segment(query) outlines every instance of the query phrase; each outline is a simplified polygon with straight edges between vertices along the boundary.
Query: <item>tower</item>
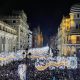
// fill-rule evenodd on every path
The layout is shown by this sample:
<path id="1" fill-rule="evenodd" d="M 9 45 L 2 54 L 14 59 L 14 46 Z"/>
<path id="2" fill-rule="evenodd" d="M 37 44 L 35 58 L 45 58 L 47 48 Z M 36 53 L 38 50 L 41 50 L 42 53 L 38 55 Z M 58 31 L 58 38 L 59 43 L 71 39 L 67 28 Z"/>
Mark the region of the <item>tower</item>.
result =
<path id="1" fill-rule="evenodd" d="M 40 27 L 38 25 L 38 27 L 34 29 L 33 34 L 33 47 L 42 47 L 43 45 L 43 36 L 41 30 L 40 32 Z"/>

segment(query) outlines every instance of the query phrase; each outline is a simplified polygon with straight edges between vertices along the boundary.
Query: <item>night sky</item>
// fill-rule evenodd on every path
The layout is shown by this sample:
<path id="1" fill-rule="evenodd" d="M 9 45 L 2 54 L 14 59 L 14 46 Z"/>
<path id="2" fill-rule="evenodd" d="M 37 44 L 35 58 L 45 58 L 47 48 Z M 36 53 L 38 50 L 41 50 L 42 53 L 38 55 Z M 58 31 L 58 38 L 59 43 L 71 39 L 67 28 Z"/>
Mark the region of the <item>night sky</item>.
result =
<path id="1" fill-rule="evenodd" d="M 80 0 L 51 0 L 54 2 L 49 2 L 49 0 L 47 1 L 41 0 L 43 1 L 39 0 L 41 1 L 37 0 L 38 1 L 32 0 L 33 1 L 27 0 L 4 0 L 6 1 L 2 0 L 2 1 L 0 0 L 0 14 L 8 14 L 12 12 L 12 10 L 21 10 L 23 9 L 27 15 L 28 19 L 28 23 L 30 27 L 31 31 L 34 27 L 40 26 L 41 29 L 45 38 L 56 34 L 54 33 L 57 33 L 57 29 L 61 21 L 63 15 L 67 15 L 69 12 L 71 5 L 75 4 L 80 2 Z"/>

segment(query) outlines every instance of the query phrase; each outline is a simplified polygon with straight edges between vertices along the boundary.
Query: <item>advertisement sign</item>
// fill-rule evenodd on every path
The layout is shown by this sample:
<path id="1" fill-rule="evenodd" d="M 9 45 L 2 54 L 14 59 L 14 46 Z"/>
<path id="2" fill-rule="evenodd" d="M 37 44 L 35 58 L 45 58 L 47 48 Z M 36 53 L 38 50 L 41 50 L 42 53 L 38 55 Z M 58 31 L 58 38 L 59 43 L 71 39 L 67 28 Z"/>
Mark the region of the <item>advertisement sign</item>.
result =
<path id="1" fill-rule="evenodd" d="M 35 66 L 38 70 L 39 67 L 40 71 L 42 67 L 42 71 L 44 67 L 44 69 L 49 68 L 51 70 L 58 68 L 59 69 L 65 69 L 66 66 L 68 70 L 69 69 L 76 69 L 77 67 L 77 57 L 61 57 L 59 56 L 55 58 L 52 58 L 48 57 L 50 58 L 39 59 L 35 62 Z M 56 59 L 56 60 L 55 61 L 55 59 Z"/>

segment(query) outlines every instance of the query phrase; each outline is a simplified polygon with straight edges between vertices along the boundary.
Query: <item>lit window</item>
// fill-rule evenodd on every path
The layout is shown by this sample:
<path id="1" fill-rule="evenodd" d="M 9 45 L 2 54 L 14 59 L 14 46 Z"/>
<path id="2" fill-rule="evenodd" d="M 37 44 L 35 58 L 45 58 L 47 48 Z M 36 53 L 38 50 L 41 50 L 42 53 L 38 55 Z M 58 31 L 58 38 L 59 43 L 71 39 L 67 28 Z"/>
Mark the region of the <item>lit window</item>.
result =
<path id="1" fill-rule="evenodd" d="M 80 37 L 78 35 L 77 38 L 77 43 L 80 43 Z"/>
<path id="2" fill-rule="evenodd" d="M 74 44 L 76 43 L 76 37 L 77 36 L 73 35 L 71 37 L 71 43 Z"/>
<path id="3" fill-rule="evenodd" d="M 1 24 L 0 26 L 0 31 L 1 29 Z"/>
<path id="4" fill-rule="evenodd" d="M 71 26 L 74 26 L 75 25 L 75 21 L 73 20 L 71 20 Z"/>
<path id="5" fill-rule="evenodd" d="M 71 20 L 74 19 L 74 13 L 70 13 L 72 14 L 70 16 Z"/>

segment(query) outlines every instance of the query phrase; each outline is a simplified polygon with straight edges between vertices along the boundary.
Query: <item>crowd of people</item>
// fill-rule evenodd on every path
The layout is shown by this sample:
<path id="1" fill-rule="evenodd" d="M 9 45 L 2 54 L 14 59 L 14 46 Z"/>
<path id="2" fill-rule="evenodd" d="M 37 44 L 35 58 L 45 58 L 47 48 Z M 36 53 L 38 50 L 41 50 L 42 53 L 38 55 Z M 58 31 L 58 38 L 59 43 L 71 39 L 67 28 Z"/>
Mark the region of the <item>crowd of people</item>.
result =
<path id="1" fill-rule="evenodd" d="M 26 58 L 28 59 L 24 59 L 20 61 L 14 61 L 6 65 L 0 66 L 0 79 L 3 80 L 20 80 L 20 78 L 18 74 L 18 66 L 19 64 L 23 64 L 26 63 L 27 65 L 26 76 L 26 80 L 55 80 L 53 79 L 58 80 L 80 80 L 80 69 L 79 68 L 75 69 L 66 69 L 68 68 L 62 69 L 63 70 L 56 68 L 58 69 L 51 70 L 50 71 L 48 67 L 46 70 L 42 71 L 38 71 L 35 67 L 35 60 L 33 60 Z"/>
<path id="2" fill-rule="evenodd" d="M 20 61 L 14 61 L 6 65 L 0 66 L 0 80 L 20 80 L 20 78 L 18 74 L 18 65 L 24 63 L 25 61 L 25 59 L 24 59 Z"/>
<path id="3" fill-rule="evenodd" d="M 61 69 L 57 68 L 53 70 L 49 70 L 49 68 L 45 69 L 47 70 L 42 71 L 38 71 L 35 67 L 34 63 L 31 62 L 33 61 L 30 61 L 30 65 L 28 66 L 27 75 L 28 80 L 80 80 L 80 69 L 79 68 L 75 69 L 70 69 L 64 68 L 66 69 Z"/>
<path id="4" fill-rule="evenodd" d="M 27 79 L 25 80 L 50 80 L 52 76 L 52 72 L 48 69 L 47 69 L 43 71 L 38 71 L 35 67 L 35 60 L 33 60 L 27 59 L 28 62 L 27 67 L 27 75 L 26 73 Z"/>
<path id="5" fill-rule="evenodd" d="M 43 71 L 36 71 L 38 70 L 32 71 L 30 71 L 30 74 L 29 79 L 31 80 L 80 80 L 80 69 L 70 70 L 53 70 L 51 71 L 47 69 Z M 54 79 L 54 78 L 55 78 L 56 79 Z"/>

